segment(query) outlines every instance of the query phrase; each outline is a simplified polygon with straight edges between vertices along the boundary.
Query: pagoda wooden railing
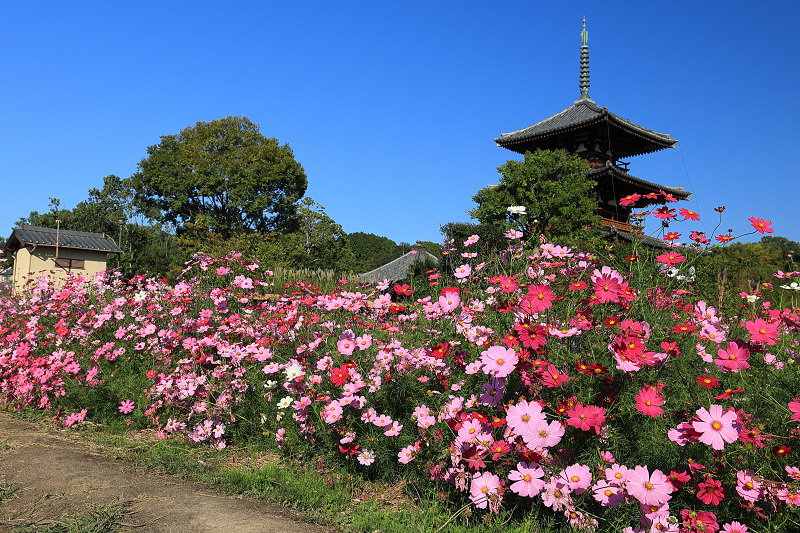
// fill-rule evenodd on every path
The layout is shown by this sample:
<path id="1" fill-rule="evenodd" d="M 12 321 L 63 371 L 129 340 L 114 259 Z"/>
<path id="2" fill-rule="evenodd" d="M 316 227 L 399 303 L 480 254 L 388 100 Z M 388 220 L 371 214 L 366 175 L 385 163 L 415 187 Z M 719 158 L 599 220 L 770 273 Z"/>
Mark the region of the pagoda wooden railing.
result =
<path id="1" fill-rule="evenodd" d="M 630 233 L 642 233 L 642 228 L 636 225 L 632 225 L 627 222 L 623 222 L 612 219 L 611 218 L 601 217 L 601 222 L 603 226 L 608 227 L 613 227 L 621 231 L 624 231 Z"/>

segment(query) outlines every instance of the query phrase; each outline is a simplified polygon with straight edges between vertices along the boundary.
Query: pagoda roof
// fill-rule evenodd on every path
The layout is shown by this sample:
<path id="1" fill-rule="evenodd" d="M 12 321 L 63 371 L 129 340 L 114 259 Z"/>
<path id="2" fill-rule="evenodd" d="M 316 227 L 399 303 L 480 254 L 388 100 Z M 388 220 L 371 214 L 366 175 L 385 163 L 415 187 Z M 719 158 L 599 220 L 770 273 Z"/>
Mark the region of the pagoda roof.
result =
<path id="1" fill-rule="evenodd" d="M 617 159 L 649 153 L 672 147 L 678 142 L 668 134 L 656 132 L 638 125 L 609 111 L 607 108 L 598 106 L 590 98 L 581 98 L 568 108 L 552 116 L 523 129 L 503 134 L 494 140 L 498 145 L 519 153 L 538 148 L 545 149 L 555 149 L 564 148 L 569 139 L 577 139 L 593 130 L 608 142 L 610 135 L 612 158 Z"/>
<path id="2" fill-rule="evenodd" d="M 614 165 L 607 165 L 605 166 L 593 167 L 586 171 L 586 176 L 596 181 L 599 177 L 609 176 L 618 182 L 630 185 L 632 190 L 628 192 L 627 188 L 621 188 L 618 192 L 618 197 L 623 197 L 633 192 L 638 192 L 641 194 L 643 191 L 655 193 L 662 191 L 666 193 L 671 194 L 678 200 L 687 200 L 692 193 L 691 191 L 686 191 L 684 187 L 671 187 L 647 181 L 632 175 L 620 168 Z M 642 207 L 644 205 L 641 200 L 636 206 Z"/>

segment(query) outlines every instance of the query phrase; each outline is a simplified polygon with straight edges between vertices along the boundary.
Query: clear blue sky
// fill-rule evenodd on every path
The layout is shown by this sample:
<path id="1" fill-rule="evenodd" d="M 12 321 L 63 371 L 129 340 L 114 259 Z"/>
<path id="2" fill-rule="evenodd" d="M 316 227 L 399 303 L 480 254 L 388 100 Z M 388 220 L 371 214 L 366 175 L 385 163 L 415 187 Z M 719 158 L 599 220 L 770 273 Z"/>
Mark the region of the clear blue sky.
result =
<path id="1" fill-rule="evenodd" d="M 797 159 L 800 145 L 800 64 L 797 60 L 797 2 L 502 2 L 57 2 L 5 2 L 0 23 L 0 125 L 2 196 L 0 200 L 0 233 L 7 237 L 15 221 L 32 210 L 47 211 L 48 197 L 61 198 L 62 207 L 71 208 L 108 174 L 129 177 L 150 146 L 190 125 L 231 115 L 248 116 L 264 134 L 289 143 L 309 176 L 308 194 L 349 232 L 366 231 L 401 241 L 440 240 L 439 225 L 451 221 L 467 221 L 473 193 L 498 179 L 496 167 L 517 155 L 496 146 L 492 138 L 527 126 L 563 110 L 579 97 L 578 77 L 581 19 L 586 16 L 591 60 L 591 98 L 620 116 L 678 139 L 680 148 L 632 158 L 629 171 L 638 178 L 695 191 L 688 207 L 702 213 L 708 232 L 717 224 L 713 207 L 727 205 L 722 230 L 747 231 L 749 215 L 772 219 L 776 234 L 800 242 Z"/>

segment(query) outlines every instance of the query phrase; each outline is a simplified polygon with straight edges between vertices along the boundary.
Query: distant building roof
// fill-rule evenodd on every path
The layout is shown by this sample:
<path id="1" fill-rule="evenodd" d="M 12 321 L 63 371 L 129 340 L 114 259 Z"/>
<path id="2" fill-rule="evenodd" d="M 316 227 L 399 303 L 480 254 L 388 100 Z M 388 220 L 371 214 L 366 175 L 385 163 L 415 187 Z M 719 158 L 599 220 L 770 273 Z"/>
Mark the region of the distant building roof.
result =
<path id="1" fill-rule="evenodd" d="M 527 150 L 533 151 L 537 148 L 546 149 L 559 149 L 564 147 L 565 139 L 576 139 L 576 133 L 583 130 L 597 130 L 604 140 L 610 137 L 610 145 L 614 158 L 624 158 L 653 152 L 671 147 L 678 142 L 668 134 L 656 132 L 638 125 L 615 114 L 587 99 L 577 101 L 570 107 L 550 117 L 525 128 L 513 132 L 501 134 L 495 141 L 497 145 L 522 154 Z M 589 135 L 587 141 L 595 136 Z"/>
<path id="2" fill-rule="evenodd" d="M 438 264 L 440 260 L 423 248 L 413 248 L 411 251 L 388 263 L 369 272 L 357 275 L 359 280 L 365 282 L 378 282 L 387 279 L 394 281 L 405 279 L 407 277 L 409 268 L 414 264 L 429 259 Z"/>
<path id="3" fill-rule="evenodd" d="M 15 251 L 27 245 L 48 246 L 64 248 L 99 251 L 109 253 L 122 253 L 121 249 L 106 234 L 98 233 L 67 230 L 24 225 L 20 227 L 13 228 L 13 233 L 5 245 L 5 249 Z"/>

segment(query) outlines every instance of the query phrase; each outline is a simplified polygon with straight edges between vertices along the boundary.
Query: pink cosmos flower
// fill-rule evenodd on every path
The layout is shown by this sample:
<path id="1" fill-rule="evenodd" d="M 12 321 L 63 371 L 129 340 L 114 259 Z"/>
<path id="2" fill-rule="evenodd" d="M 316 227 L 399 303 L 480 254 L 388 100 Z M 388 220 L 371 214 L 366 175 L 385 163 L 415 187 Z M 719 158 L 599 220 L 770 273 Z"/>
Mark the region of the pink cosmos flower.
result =
<path id="1" fill-rule="evenodd" d="M 718 353 L 719 358 L 714 360 L 714 363 L 721 368 L 728 371 L 735 372 L 751 367 L 747 361 L 750 357 L 750 352 L 744 343 L 733 341 L 727 343 L 726 349 L 719 348 Z"/>
<path id="2" fill-rule="evenodd" d="M 458 292 L 452 291 L 445 291 L 445 293 L 439 297 L 438 303 L 441 311 L 445 313 L 453 311 L 459 308 L 461 300 Z"/>
<path id="3" fill-rule="evenodd" d="M 675 251 L 670 251 L 662 254 L 656 257 L 655 259 L 660 262 L 670 267 L 674 266 L 674 265 L 685 261 L 686 257 Z"/>
<path id="4" fill-rule="evenodd" d="M 507 411 L 506 418 L 506 422 L 509 427 L 515 434 L 524 435 L 533 432 L 538 425 L 546 421 L 545 415 L 542 411 L 541 405 L 536 402 L 529 402 L 522 400 L 515 404 L 510 406 Z"/>
<path id="5" fill-rule="evenodd" d="M 561 440 L 565 432 L 565 430 L 560 421 L 555 420 L 549 423 L 541 422 L 529 433 L 522 433 L 523 440 L 528 447 L 533 450 L 540 450 L 557 445 Z"/>
<path id="6" fill-rule="evenodd" d="M 727 523 L 722 526 L 721 533 L 749 533 L 749 530 L 747 526 L 736 521 L 732 521 L 734 522 Z"/>
<path id="7" fill-rule="evenodd" d="M 636 401 L 636 409 L 645 415 L 649 416 L 656 417 L 663 413 L 663 409 L 659 406 L 664 404 L 664 400 L 654 388 L 647 388 L 647 387 L 640 390 L 635 399 Z"/>
<path id="8" fill-rule="evenodd" d="M 645 505 L 652 505 L 661 506 L 670 499 L 674 488 L 666 476 L 659 470 L 654 470 L 651 476 L 647 467 L 637 465 L 632 469 L 628 469 L 627 474 L 626 489 L 629 494 Z"/>
<path id="9" fill-rule="evenodd" d="M 465 264 L 456 268 L 454 275 L 457 279 L 461 280 L 471 275 L 472 274 L 472 270 L 470 266 Z"/>
<path id="10" fill-rule="evenodd" d="M 358 454 L 357 459 L 359 463 L 365 466 L 369 466 L 371 464 L 375 461 L 375 456 L 373 451 L 369 450 L 364 450 Z"/>
<path id="11" fill-rule="evenodd" d="M 522 462 L 517 464 L 516 469 L 509 472 L 509 480 L 516 481 L 508 487 L 514 492 L 523 497 L 534 497 L 539 494 L 545 484 L 543 479 L 544 473 L 541 467 L 534 467 L 533 463 L 527 465 Z"/>
<path id="12" fill-rule="evenodd" d="M 699 440 L 704 443 L 712 446 L 713 450 L 723 450 L 725 442 L 730 443 L 734 442 L 738 439 L 739 429 L 740 425 L 736 422 L 737 416 L 734 411 L 730 411 L 724 412 L 722 406 L 715 404 L 711 404 L 708 411 L 702 407 L 695 412 L 700 420 L 692 422 L 694 430 L 700 433 Z"/>
<path id="13" fill-rule="evenodd" d="M 581 494 L 588 489 L 592 481 L 592 476 L 590 468 L 587 466 L 576 463 L 565 468 L 560 475 L 560 476 L 575 494 Z"/>
<path id="14" fill-rule="evenodd" d="M 500 378 L 505 377 L 513 372 L 519 360 L 518 356 L 514 350 L 503 346 L 492 346 L 487 350 L 483 351 L 481 356 L 482 370 L 487 374 Z"/>
<path id="15" fill-rule="evenodd" d="M 477 508 L 485 509 L 489 504 L 492 496 L 500 498 L 499 489 L 501 485 L 501 481 L 499 477 L 488 472 L 476 473 L 473 477 L 470 489 L 470 498 Z"/>
<path id="16" fill-rule="evenodd" d="M 475 235 L 471 235 L 464 243 L 464 246 L 467 247 L 471 246 L 478 242 L 480 237 L 476 234 L 473 234 Z"/>
<path id="17" fill-rule="evenodd" d="M 624 496 L 620 491 L 620 487 L 610 484 L 605 480 L 600 480 L 592 486 L 593 496 L 602 506 L 614 507 L 618 506 L 620 502 L 624 500 Z"/>
<path id="18" fill-rule="evenodd" d="M 130 413 L 134 410 L 135 404 L 132 400 L 128 399 L 122 401 L 118 409 L 121 413 L 126 414 Z"/>

